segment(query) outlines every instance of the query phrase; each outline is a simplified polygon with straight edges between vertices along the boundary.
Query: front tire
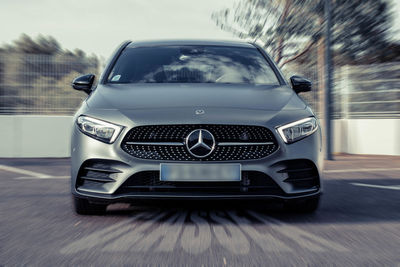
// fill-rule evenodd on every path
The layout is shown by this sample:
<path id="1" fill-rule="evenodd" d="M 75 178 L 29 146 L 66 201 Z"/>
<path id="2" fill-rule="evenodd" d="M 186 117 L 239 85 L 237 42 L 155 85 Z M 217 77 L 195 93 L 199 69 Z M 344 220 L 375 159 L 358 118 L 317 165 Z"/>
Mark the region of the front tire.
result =
<path id="1" fill-rule="evenodd" d="M 101 215 L 105 214 L 107 206 L 106 204 L 96 204 L 90 203 L 87 199 L 79 198 L 80 197 L 73 196 L 74 208 L 76 213 L 80 215 Z"/>
<path id="2" fill-rule="evenodd" d="M 284 203 L 284 208 L 286 211 L 300 213 L 311 213 L 315 212 L 318 208 L 319 206 L 320 198 L 319 196 L 317 197 L 301 200 L 289 200 L 285 202 Z"/>

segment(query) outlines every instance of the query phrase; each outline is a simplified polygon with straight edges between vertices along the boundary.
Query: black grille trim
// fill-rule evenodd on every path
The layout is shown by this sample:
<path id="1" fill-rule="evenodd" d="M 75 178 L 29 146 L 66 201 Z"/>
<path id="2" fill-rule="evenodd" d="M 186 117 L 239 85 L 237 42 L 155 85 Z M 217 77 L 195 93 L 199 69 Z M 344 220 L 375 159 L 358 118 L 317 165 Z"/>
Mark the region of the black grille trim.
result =
<path id="1" fill-rule="evenodd" d="M 246 194 L 250 195 L 255 194 L 267 194 L 282 195 L 284 194 L 280 187 L 267 175 L 265 173 L 254 171 L 242 171 L 242 181 L 238 182 L 176 182 L 160 181 L 159 176 L 159 171 L 143 171 L 133 175 L 119 188 L 115 194 L 124 194 L 144 192 L 154 193 L 156 192 L 195 193 L 208 194 L 206 193 L 233 194 Z"/>
<path id="2" fill-rule="evenodd" d="M 278 145 L 274 136 L 270 130 L 261 126 L 229 125 L 214 125 L 194 124 L 192 125 L 169 125 L 139 126 L 131 129 L 126 135 L 122 142 L 121 147 L 124 151 L 137 158 L 155 160 L 178 161 L 221 161 L 252 160 L 267 157 L 278 149 Z M 211 132 L 214 136 L 217 144 L 215 149 L 207 158 L 196 158 L 188 152 L 184 143 L 187 135 L 195 129 L 205 129 Z M 228 143 L 227 145 L 218 145 L 218 143 Z M 242 145 L 237 143 L 247 143 Z M 231 145 L 229 143 L 236 143 Z"/>
<path id="3" fill-rule="evenodd" d="M 77 187 L 85 185 L 99 185 L 110 182 L 116 182 L 112 175 L 114 174 L 121 173 L 121 171 L 114 168 L 111 168 L 109 164 L 97 161 L 98 160 L 87 160 L 82 166 L 79 171 L 77 179 L 77 184 L 76 182 Z"/>
<path id="4" fill-rule="evenodd" d="M 282 169 L 276 172 L 284 174 L 286 177 L 283 181 L 292 185 L 296 189 L 316 189 L 320 187 L 319 177 L 318 170 L 314 163 L 309 160 L 301 159 L 296 160 L 290 160 L 281 162 L 278 164 Z"/>

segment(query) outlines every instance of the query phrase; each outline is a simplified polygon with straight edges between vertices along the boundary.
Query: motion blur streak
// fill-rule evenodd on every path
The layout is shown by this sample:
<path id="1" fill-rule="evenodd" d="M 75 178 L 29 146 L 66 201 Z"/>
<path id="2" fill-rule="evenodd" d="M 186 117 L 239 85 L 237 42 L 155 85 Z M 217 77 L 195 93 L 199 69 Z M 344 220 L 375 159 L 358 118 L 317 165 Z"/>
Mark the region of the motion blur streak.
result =
<path id="1" fill-rule="evenodd" d="M 190 214 L 190 218 L 193 224 L 187 224 L 182 234 L 181 241 L 182 249 L 191 254 L 199 254 L 203 252 L 209 248 L 211 243 L 212 234 L 211 236 L 210 226 L 207 221 L 204 217 L 204 212 L 193 212 Z M 202 213 L 203 217 L 200 215 Z"/>
<path id="2" fill-rule="evenodd" d="M 89 249 L 94 247 L 100 242 L 106 242 L 119 236 L 120 236 L 130 230 L 131 230 L 134 225 L 132 222 L 139 218 L 145 218 L 149 215 L 155 215 L 150 213 L 145 214 L 138 214 L 128 221 L 124 221 L 120 223 L 111 226 L 98 232 L 92 234 L 84 238 L 72 243 L 59 251 L 66 254 L 71 253 L 75 253 L 83 249 Z M 142 225 L 139 231 L 147 228 L 151 226 L 151 222 Z M 165 215 L 165 213 L 158 214 L 153 218 L 155 221 Z M 113 247 L 112 244 L 108 246 Z M 139 239 L 142 236 L 138 236 Z M 110 249 L 110 247 L 107 248 Z"/>
<path id="3" fill-rule="evenodd" d="M 398 188 L 400 175 L 395 166 L 400 164 L 400 157 L 340 155 L 335 161 L 325 162 L 326 170 L 339 170 L 343 172 L 324 172 L 324 181 L 327 189 L 318 212 L 312 215 L 305 215 L 282 212 L 281 205 L 259 201 L 200 201 L 171 201 L 154 201 L 111 205 L 105 216 L 76 216 L 67 207 L 69 202 L 68 179 L 36 179 L 16 180 L 22 174 L 0 170 L 0 193 L 4 201 L 0 202 L 1 247 L 0 260 L 6 266 L 23 265 L 40 266 L 57 265 L 61 262 L 76 266 L 87 264 L 105 266 L 127 265 L 212 266 L 245 266 L 318 266 L 327 262 L 340 266 L 366 265 L 381 266 L 395 266 L 399 262 L 398 247 L 400 247 L 399 228 L 400 213 L 398 207 L 400 200 L 399 191 L 390 188 Z M 69 159 L 1 159 L 0 164 L 34 172 L 38 171 L 50 177 L 66 175 L 69 171 Z M 371 169 L 377 167 L 388 170 L 384 172 L 345 172 L 346 169 Z"/>
<path id="4" fill-rule="evenodd" d="M 187 214 L 184 212 L 179 212 L 172 215 L 169 219 L 164 222 L 156 229 L 146 234 L 147 235 L 136 244 L 131 249 L 138 252 L 143 251 L 148 251 L 155 243 L 161 239 L 161 243 L 157 243 L 156 251 L 169 252 L 173 251 L 178 238 L 180 232 Z M 140 231 L 138 235 L 142 234 Z"/>
<path id="5" fill-rule="evenodd" d="M 282 242 L 269 233 L 262 233 L 256 230 L 256 227 L 252 227 L 252 223 L 244 217 L 239 217 L 232 212 L 228 213 L 231 217 L 240 227 L 246 234 L 250 236 L 264 252 L 270 251 L 275 252 L 292 251 L 292 249 L 287 246 Z"/>
<path id="6" fill-rule="evenodd" d="M 70 254 L 100 246 L 104 246 L 102 250 L 110 252 L 121 252 L 125 251 L 146 252 L 152 251 L 165 252 L 171 252 L 177 249 L 178 239 L 180 237 L 181 248 L 191 254 L 200 254 L 211 247 L 211 236 L 214 235 L 219 244 L 233 254 L 237 255 L 250 253 L 250 241 L 255 243 L 265 252 L 286 252 L 294 251 L 280 240 L 284 235 L 296 244 L 314 252 L 334 251 L 347 252 L 347 248 L 333 241 L 322 238 L 309 232 L 282 222 L 254 211 L 243 212 L 241 217 L 231 211 L 226 212 L 216 211 L 211 211 L 200 216 L 195 211 L 189 215 L 185 212 L 178 211 L 173 213 L 166 221 L 158 221 L 166 216 L 165 212 L 148 213 L 135 216 L 129 220 L 96 232 L 88 236 L 76 241 L 61 249 L 60 253 Z M 261 233 L 256 229 L 257 223 L 251 221 L 252 217 L 271 228 L 271 233 Z M 192 222 L 197 224 L 199 230 L 196 238 L 195 236 L 196 228 L 193 224 L 185 225 L 182 235 L 180 233 L 184 227 L 183 223 L 187 217 L 191 218 Z M 146 217 L 150 220 L 138 225 L 138 220 Z M 207 214 L 212 221 L 207 222 L 204 218 Z M 160 226 L 152 227 L 157 221 Z"/>
<path id="7" fill-rule="evenodd" d="M 218 241 L 224 247 L 232 253 L 237 254 L 247 254 L 250 249 L 250 245 L 244 234 L 239 230 L 239 228 L 229 220 L 218 216 L 215 212 L 211 212 L 210 215 L 211 219 L 217 222 L 219 224 L 213 225 L 213 230 Z M 227 231 L 231 234 L 229 236 Z"/>
<path id="8" fill-rule="evenodd" d="M 337 251 L 349 251 L 341 245 L 331 241 L 326 240 L 323 238 L 317 236 L 293 226 L 285 225 L 276 220 L 272 219 L 272 220 L 276 224 L 271 227 L 275 230 L 285 235 L 289 238 L 301 245 L 306 247 L 310 250 L 315 252 L 319 252 L 326 251 L 329 249 Z M 264 223 L 268 223 L 271 219 L 264 218 L 266 217 L 250 211 L 249 213 Z"/>

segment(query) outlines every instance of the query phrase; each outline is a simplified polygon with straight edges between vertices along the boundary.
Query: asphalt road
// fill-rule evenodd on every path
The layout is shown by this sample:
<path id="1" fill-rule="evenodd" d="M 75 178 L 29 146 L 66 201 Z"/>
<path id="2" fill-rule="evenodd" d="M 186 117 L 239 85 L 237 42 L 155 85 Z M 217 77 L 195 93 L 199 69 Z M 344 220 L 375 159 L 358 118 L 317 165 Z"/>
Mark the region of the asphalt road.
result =
<path id="1" fill-rule="evenodd" d="M 0 159 L 0 265 L 7 266 L 23 265 L 44 266 L 80 265 L 85 266 L 156 265 L 183 266 L 333 266 L 400 266 L 400 157 L 343 156 L 325 164 L 327 171 L 323 173 L 325 189 L 320 209 L 313 215 L 292 214 L 283 212 L 279 204 L 256 202 L 167 202 L 163 201 L 140 203 L 136 205 L 118 204 L 110 206 L 106 216 L 77 216 L 72 209 L 69 190 L 69 159 Z"/>

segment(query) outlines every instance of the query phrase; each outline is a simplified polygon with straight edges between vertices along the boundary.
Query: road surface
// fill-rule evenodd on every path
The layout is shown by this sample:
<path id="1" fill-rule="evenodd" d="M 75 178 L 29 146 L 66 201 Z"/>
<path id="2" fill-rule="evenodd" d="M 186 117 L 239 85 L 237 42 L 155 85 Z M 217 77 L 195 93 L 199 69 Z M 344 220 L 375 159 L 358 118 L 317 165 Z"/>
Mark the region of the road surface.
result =
<path id="1" fill-rule="evenodd" d="M 158 201 L 138 203 L 134 205 L 118 204 L 110 206 L 105 216 L 78 216 L 73 212 L 69 190 L 69 159 L 0 159 L 0 266 L 75 266 L 79 265 L 110 266 L 132 265 L 183 266 L 332 266 L 400 266 L 400 157 L 358 156 L 343 155 L 326 164 L 326 170 L 323 174 L 325 190 L 319 210 L 313 215 L 292 214 L 283 212 L 279 204 L 254 201 L 245 203 L 241 201 L 219 202 Z"/>

